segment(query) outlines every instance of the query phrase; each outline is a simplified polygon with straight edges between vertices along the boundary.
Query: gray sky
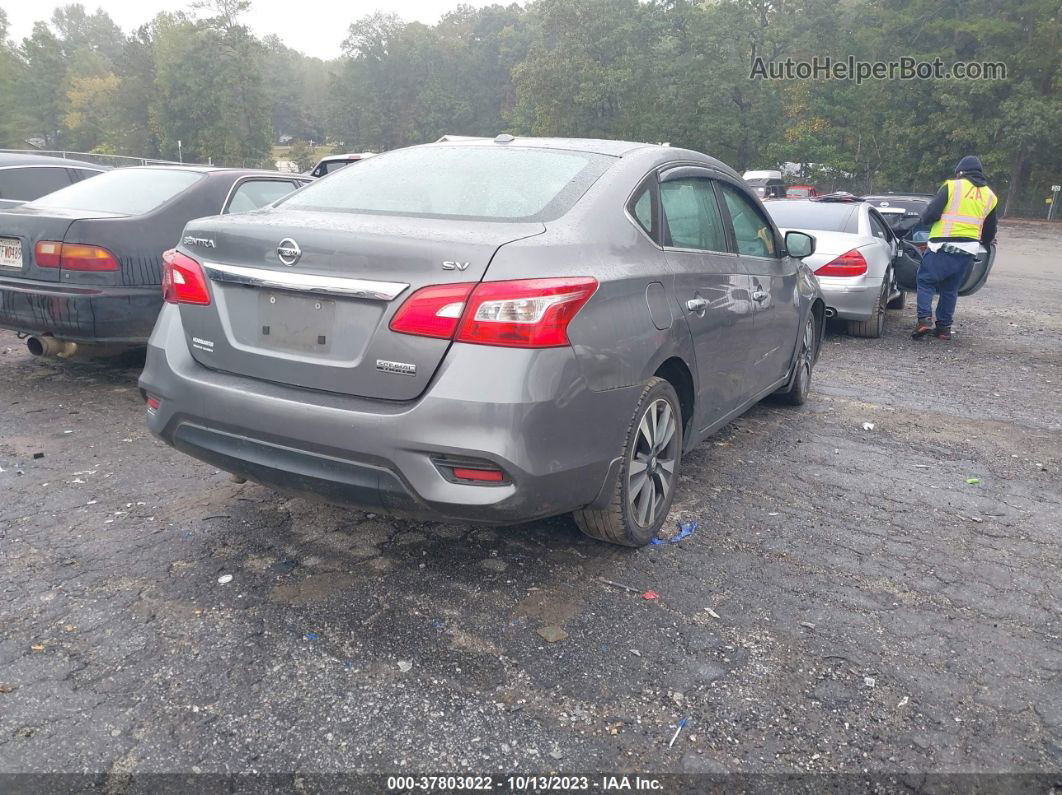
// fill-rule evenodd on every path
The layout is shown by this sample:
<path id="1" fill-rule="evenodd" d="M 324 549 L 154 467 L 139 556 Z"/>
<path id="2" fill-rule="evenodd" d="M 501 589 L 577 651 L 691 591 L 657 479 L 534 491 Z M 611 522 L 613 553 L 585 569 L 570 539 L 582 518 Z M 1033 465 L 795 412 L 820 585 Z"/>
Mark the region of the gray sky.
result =
<path id="1" fill-rule="evenodd" d="M 346 38 L 349 25 L 357 19 L 378 10 L 394 13 L 406 20 L 434 24 L 443 13 L 462 3 L 478 7 L 490 4 L 488 0 L 353 0 L 341 3 L 323 0 L 252 0 L 251 8 L 245 19 L 248 25 L 260 36 L 276 34 L 289 46 L 310 55 L 325 58 L 337 57 L 340 53 L 340 44 Z M 99 6 L 127 32 L 148 21 L 161 11 L 179 9 L 188 4 L 181 0 L 80 0 L 91 13 Z M 0 5 L 8 14 L 10 25 L 9 37 L 18 42 L 30 33 L 35 21 L 49 19 L 54 8 L 68 3 L 47 1 L 34 3 L 27 0 L 0 0 Z"/>

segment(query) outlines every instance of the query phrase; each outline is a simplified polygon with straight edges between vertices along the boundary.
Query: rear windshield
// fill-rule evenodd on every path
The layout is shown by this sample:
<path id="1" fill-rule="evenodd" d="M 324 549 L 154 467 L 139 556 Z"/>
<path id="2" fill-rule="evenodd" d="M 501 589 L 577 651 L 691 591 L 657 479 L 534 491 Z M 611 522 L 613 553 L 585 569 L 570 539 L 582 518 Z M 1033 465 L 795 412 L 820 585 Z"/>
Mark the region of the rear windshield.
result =
<path id="1" fill-rule="evenodd" d="M 361 161 L 356 169 L 345 169 L 296 193 L 280 205 L 287 208 L 501 221 L 542 221 L 560 217 L 616 159 L 595 153 L 497 147 L 474 146 L 427 146 L 399 150 Z"/>
<path id="2" fill-rule="evenodd" d="M 873 206 L 877 207 L 880 211 L 884 212 L 888 210 L 902 210 L 906 212 L 917 213 L 922 213 L 929 204 L 930 199 L 910 198 L 898 199 L 894 197 L 864 197 L 867 202 Z"/>
<path id="3" fill-rule="evenodd" d="M 188 188 L 203 177 L 203 173 L 174 169 L 128 168 L 113 170 L 54 192 L 33 202 L 29 207 L 76 209 L 131 215 L 137 215 L 149 212 Z"/>
<path id="4" fill-rule="evenodd" d="M 805 229 L 825 231 L 855 232 L 857 204 L 792 201 L 787 202 L 765 204 L 765 207 L 779 227 L 793 229 Z"/>

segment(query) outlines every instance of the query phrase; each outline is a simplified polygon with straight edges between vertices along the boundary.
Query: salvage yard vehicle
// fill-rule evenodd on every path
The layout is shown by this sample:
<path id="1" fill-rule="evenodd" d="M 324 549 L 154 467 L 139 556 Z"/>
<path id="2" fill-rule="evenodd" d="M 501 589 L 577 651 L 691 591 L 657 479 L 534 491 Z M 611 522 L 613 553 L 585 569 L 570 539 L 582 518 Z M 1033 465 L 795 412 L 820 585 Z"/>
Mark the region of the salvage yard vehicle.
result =
<path id="1" fill-rule="evenodd" d="M 193 221 L 166 262 L 165 305 L 149 343 L 141 385 L 151 431 L 178 449 L 231 473 L 285 490 L 388 513 L 504 525 L 573 511 L 579 527 L 593 538 L 631 546 L 648 544 L 671 510 L 683 453 L 769 394 L 796 405 L 804 403 L 820 346 L 825 306 L 811 271 L 796 258 L 814 252 L 814 238 L 798 231 L 782 237 L 736 172 L 704 154 L 656 145 L 569 139 L 516 139 L 508 135 L 480 141 L 437 143 L 388 152 L 305 188 L 260 213 Z"/>
<path id="2" fill-rule="evenodd" d="M 744 180 L 761 200 L 766 200 L 780 198 L 786 198 L 787 190 L 779 170 L 759 170 L 757 171 L 746 171 L 743 176 Z"/>
<path id="3" fill-rule="evenodd" d="M 108 352 L 145 345 L 163 301 L 160 292 L 163 252 L 176 244 L 187 221 L 205 215 L 245 212 L 275 201 L 308 181 L 306 177 L 264 171 L 202 167 L 150 166 L 117 169 L 73 185 L 16 208 L 0 212 L 0 326 L 25 335 L 30 353 L 69 356 L 78 351 Z"/>
<path id="4" fill-rule="evenodd" d="M 854 336 L 876 338 L 883 336 L 888 308 L 901 309 L 905 306 L 905 293 L 896 282 L 894 264 L 899 248 L 896 236 L 878 212 L 867 203 L 849 194 L 832 194 L 816 199 L 766 203 L 765 207 L 782 230 L 799 229 L 815 234 L 817 242 L 816 253 L 805 261 L 817 277 L 827 305 L 827 316 L 846 320 L 848 332 Z"/>
<path id="5" fill-rule="evenodd" d="M 103 173 L 109 169 L 91 163 L 55 157 L 16 153 L 0 153 L 0 209 L 12 208 L 36 199 L 60 189 Z"/>
<path id="6" fill-rule="evenodd" d="M 919 222 L 921 216 L 933 198 L 933 194 L 922 194 L 918 193 L 900 194 L 888 193 L 864 196 L 864 200 L 875 207 L 882 215 L 898 237 L 899 254 L 895 261 L 894 268 L 897 282 L 903 289 L 916 290 L 917 271 L 928 245 L 930 226 Z M 959 291 L 960 297 L 974 294 L 984 286 L 994 263 L 996 247 L 994 243 L 975 257 Z"/>
<path id="7" fill-rule="evenodd" d="M 814 186 L 806 185 L 791 185 L 786 188 L 785 198 L 790 199 L 804 199 L 817 197 L 819 194 L 817 190 Z"/>
<path id="8" fill-rule="evenodd" d="M 375 155 L 371 152 L 364 152 L 362 153 L 354 153 L 329 155 L 322 157 L 308 174 L 310 177 L 319 178 L 352 164 L 368 158 Z"/>

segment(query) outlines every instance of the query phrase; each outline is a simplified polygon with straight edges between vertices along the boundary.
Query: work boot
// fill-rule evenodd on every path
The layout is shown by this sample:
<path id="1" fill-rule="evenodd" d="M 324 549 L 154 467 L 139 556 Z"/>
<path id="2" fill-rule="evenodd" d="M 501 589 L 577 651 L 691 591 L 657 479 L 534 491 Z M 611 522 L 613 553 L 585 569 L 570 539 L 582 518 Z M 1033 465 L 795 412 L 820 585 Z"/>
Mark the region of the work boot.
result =
<path id="1" fill-rule="evenodd" d="M 934 336 L 938 339 L 948 341 L 952 339 L 951 326 L 937 326 L 934 332 Z"/>
<path id="2" fill-rule="evenodd" d="M 918 318 L 917 325 L 915 330 L 911 335 L 913 339 L 920 339 L 933 332 L 934 328 L 931 318 Z"/>

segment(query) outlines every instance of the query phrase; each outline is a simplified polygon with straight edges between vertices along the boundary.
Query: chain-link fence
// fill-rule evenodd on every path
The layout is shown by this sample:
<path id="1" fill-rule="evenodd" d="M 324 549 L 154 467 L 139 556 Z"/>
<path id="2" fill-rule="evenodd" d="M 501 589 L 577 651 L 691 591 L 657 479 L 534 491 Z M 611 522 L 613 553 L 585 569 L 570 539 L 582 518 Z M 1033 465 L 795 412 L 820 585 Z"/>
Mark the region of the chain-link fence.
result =
<path id="1" fill-rule="evenodd" d="M 181 165 L 180 162 L 161 159 L 134 157 L 130 156 L 80 152 L 65 150 L 48 150 L 0 149 L 0 153 L 20 154 L 57 157 L 67 159 L 72 159 L 110 167 L 121 167 L 151 165 Z M 183 165 L 206 165 L 202 164 L 187 163 Z"/>

